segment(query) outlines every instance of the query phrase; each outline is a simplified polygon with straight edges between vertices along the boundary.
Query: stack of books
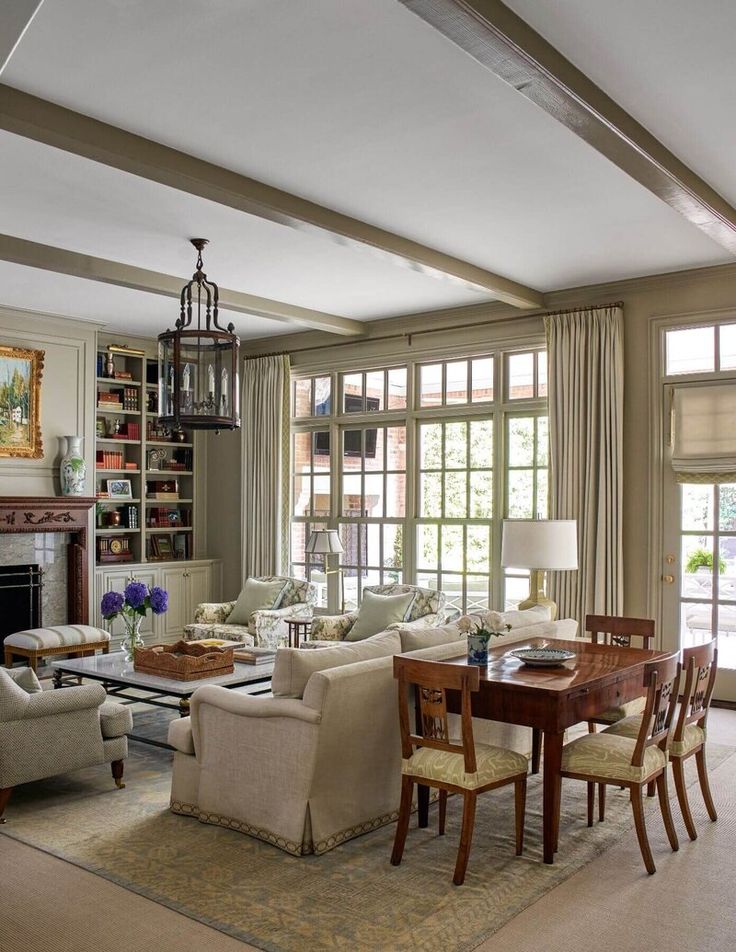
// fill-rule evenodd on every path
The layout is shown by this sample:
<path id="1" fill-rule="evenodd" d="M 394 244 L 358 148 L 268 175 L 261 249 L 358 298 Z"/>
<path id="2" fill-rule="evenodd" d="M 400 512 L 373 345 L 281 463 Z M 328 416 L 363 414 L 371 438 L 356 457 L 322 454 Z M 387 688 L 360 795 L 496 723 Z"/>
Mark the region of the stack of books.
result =
<path id="1" fill-rule="evenodd" d="M 275 649 L 263 647 L 245 646 L 234 649 L 233 656 L 235 661 L 251 664 L 261 664 L 275 661 Z"/>
<path id="2" fill-rule="evenodd" d="M 125 387 L 122 392 L 123 394 L 123 409 L 131 411 L 139 411 L 139 392 L 137 388 L 133 387 Z"/>
<path id="3" fill-rule="evenodd" d="M 98 391 L 98 408 L 111 411 L 118 411 L 124 408 L 121 399 L 122 391 Z"/>
<path id="4" fill-rule="evenodd" d="M 157 500 L 177 500 L 179 497 L 178 482 L 175 480 L 148 480 L 146 486 L 146 492 L 147 498 Z"/>

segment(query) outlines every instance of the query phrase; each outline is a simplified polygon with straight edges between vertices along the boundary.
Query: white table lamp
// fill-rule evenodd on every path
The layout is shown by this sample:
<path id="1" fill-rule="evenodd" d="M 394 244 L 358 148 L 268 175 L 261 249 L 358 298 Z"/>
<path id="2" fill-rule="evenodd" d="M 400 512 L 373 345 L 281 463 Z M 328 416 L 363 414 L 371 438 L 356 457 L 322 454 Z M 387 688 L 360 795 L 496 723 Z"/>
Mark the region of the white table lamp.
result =
<path id="1" fill-rule="evenodd" d="M 530 569 L 530 597 L 519 604 L 519 609 L 523 610 L 541 605 L 550 608 L 553 621 L 557 612 L 557 605 L 545 596 L 545 570 L 566 571 L 578 569 L 577 520 L 504 520 L 503 525 L 501 565 L 505 567 Z"/>
<path id="2" fill-rule="evenodd" d="M 337 530 L 331 529 L 312 530 L 305 546 L 306 553 L 324 555 L 326 563 L 329 556 L 338 556 L 338 565 L 336 569 L 328 570 L 325 566 L 325 575 L 337 574 L 340 581 L 340 602 L 341 612 L 344 612 L 344 591 L 342 581 L 342 571 L 339 565 L 339 557 L 344 550 Z"/>

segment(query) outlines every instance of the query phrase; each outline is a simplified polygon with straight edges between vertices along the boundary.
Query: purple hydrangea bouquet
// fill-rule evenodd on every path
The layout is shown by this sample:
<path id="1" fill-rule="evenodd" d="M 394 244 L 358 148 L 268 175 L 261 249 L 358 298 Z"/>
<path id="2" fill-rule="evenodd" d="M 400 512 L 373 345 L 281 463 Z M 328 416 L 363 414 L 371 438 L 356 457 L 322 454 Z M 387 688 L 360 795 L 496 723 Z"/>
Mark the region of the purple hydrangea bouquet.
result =
<path id="1" fill-rule="evenodd" d="M 101 600 L 101 614 L 108 622 L 121 615 L 127 632 L 121 644 L 128 661 L 133 661 L 135 648 L 145 645 L 140 632 L 142 623 L 149 609 L 156 615 L 166 613 L 168 606 L 168 592 L 156 586 L 150 587 L 139 581 L 131 580 L 122 593 L 111 591 L 106 593 Z"/>

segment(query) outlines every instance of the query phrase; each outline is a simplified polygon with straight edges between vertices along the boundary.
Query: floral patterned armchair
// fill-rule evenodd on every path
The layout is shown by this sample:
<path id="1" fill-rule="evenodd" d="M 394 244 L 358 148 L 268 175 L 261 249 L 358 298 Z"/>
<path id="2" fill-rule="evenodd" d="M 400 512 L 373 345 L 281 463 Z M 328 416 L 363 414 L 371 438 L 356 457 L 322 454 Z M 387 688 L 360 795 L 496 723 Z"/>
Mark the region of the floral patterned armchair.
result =
<path id="1" fill-rule="evenodd" d="M 407 584 L 394 583 L 374 586 L 367 586 L 364 590 L 380 595 L 390 596 L 411 592 L 416 593 L 405 620 L 391 625 L 391 629 L 415 629 L 440 626 L 451 620 L 458 613 L 452 609 L 445 609 L 446 595 L 441 592 Z M 337 615 L 319 615 L 314 617 L 311 630 L 311 641 L 343 641 L 358 617 L 358 611 Z"/>
<path id="2" fill-rule="evenodd" d="M 219 638 L 241 642 L 246 645 L 264 647 L 276 647 L 288 644 L 288 628 L 284 618 L 295 616 L 311 616 L 317 597 L 317 587 L 306 580 L 278 576 L 258 577 L 258 581 L 268 582 L 282 580 L 287 583 L 273 608 L 254 612 L 248 626 L 227 624 L 226 620 L 235 606 L 235 600 L 219 603 L 202 603 L 195 608 L 194 623 L 185 626 L 185 636 L 190 640 L 201 640 L 209 638 Z"/>

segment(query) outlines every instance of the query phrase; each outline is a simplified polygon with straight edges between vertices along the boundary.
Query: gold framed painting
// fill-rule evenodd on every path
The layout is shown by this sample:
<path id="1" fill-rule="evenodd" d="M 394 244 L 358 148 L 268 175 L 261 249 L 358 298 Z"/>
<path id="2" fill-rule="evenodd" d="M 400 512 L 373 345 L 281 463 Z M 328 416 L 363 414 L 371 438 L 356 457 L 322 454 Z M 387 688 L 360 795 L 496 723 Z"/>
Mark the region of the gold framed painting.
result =
<path id="1" fill-rule="evenodd" d="M 43 457 L 40 415 L 41 382 L 44 362 L 44 351 L 0 345 L 0 457 L 10 457 L 39 459 Z"/>

